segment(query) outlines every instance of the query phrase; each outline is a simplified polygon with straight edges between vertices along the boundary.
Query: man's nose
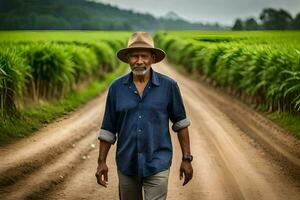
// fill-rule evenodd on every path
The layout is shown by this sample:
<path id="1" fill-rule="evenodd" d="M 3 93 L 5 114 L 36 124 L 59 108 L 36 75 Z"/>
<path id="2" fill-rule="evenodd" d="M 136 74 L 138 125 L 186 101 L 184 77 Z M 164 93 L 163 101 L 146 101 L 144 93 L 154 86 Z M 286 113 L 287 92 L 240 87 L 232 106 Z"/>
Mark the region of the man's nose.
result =
<path id="1" fill-rule="evenodd" d="M 137 64 L 143 64 L 143 61 L 141 56 L 139 56 L 137 62 Z"/>

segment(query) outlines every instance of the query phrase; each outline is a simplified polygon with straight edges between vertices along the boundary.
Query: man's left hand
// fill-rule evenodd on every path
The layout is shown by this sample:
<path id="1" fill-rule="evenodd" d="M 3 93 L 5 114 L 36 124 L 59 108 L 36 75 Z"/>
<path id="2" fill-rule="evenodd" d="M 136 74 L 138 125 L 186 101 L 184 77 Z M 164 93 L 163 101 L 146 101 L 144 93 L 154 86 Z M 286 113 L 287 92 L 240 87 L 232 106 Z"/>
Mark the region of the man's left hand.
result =
<path id="1" fill-rule="evenodd" d="M 181 162 L 180 171 L 180 181 L 183 177 L 183 173 L 185 178 L 184 179 L 184 181 L 183 186 L 187 184 L 192 178 L 193 176 L 193 169 L 190 161 L 183 161 Z"/>

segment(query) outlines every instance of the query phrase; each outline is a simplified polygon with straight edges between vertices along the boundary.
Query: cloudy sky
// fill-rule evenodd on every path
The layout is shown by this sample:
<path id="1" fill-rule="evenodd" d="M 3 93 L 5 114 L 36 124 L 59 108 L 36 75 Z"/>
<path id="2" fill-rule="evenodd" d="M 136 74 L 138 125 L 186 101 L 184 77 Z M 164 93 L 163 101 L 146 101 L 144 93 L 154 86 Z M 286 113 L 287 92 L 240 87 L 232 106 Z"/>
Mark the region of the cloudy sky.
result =
<path id="1" fill-rule="evenodd" d="M 232 25 L 236 18 L 240 18 L 244 19 L 251 16 L 253 17 L 257 17 L 263 8 L 269 7 L 276 8 L 282 8 L 289 11 L 293 16 L 300 12 L 300 0 L 94 0 L 118 6 L 120 8 L 131 9 L 140 12 L 146 12 L 154 15 L 155 16 L 161 16 L 165 15 L 169 11 L 173 11 L 183 18 L 195 22 L 218 22 L 225 25 Z"/>

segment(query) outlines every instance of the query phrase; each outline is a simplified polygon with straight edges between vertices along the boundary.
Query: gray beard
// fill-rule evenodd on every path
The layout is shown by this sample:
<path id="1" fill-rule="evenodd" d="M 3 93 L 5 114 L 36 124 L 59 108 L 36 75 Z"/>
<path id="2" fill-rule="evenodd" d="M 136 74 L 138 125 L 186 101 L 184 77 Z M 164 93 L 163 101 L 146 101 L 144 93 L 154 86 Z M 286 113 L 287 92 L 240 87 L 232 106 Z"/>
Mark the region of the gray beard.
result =
<path id="1" fill-rule="evenodd" d="M 144 65 L 140 66 L 135 65 L 135 67 L 134 65 L 132 71 L 134 75 L 145 75 L 150 69 L 151 68 Z"/>

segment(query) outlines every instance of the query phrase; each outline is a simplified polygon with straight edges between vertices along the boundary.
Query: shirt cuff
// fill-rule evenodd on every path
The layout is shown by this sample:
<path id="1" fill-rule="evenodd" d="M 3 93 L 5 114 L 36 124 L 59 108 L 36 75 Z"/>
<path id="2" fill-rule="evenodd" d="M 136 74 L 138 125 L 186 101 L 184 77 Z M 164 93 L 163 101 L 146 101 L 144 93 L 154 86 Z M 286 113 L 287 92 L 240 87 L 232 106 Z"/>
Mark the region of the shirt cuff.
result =
<path id="1" fill-rule="evenodd" d="M 190 126 L 191 123 L 189 119 L 188 118 L 184 118 L 186 119 L 183 119 L 177 122 L 172 125 L 172 130 L 176 132 L 179 131 L 179 130 L 184 128 Z"/>
<path id="2" fill-rule="evenodd" d="M 100 129 L 99 136 L 98 135 L 98 140 L 102 140 L 108 142 L 112 144 L 114 144 L 116 140 L 116 138 L 115 134 L 111 132 L 104 129 Z"/>

